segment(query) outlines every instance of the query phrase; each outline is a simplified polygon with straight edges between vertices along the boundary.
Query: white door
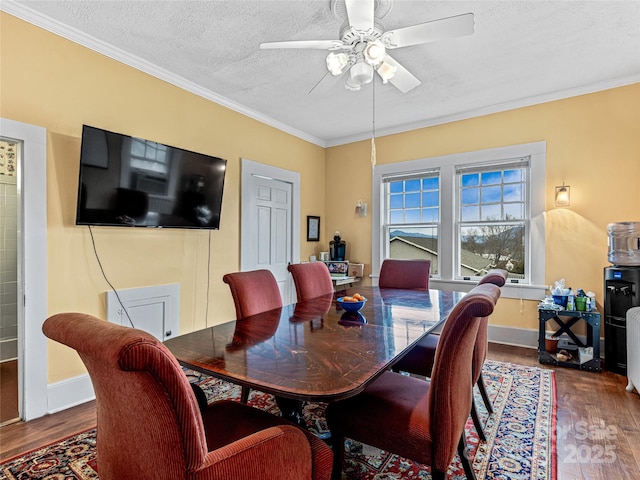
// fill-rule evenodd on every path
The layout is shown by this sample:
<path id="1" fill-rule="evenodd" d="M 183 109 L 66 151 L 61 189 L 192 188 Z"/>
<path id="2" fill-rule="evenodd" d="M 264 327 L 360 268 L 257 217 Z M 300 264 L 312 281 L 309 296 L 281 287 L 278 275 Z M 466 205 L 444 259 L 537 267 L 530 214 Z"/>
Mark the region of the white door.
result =
<path id="1" fill-rule="evenodd" d="M 253 176 L 252 190 L 255 194 L 255 207 L 257 211 L 256 239 L 257 243 L 254 262 L 256 267 L 268 269 L 273 273 L 280 287 L 281 293 L 285 299 L 288 274 L 287 267 L 291 261 L 291 201 L 292 185 L 278 180 L 274 180 Z"/>
<path id="2" fill-rule="evenodd" d="M 299 245 L 294 239 L 299 237 L 299 215 L 295 214 L 299 200 L 299 174 L 242 159 L 242 190 L 241 271 L 265 269 L 271 270 L 278 283 L 284 304 L 293 302 L 292 279 L 286 267 L 299 258 Z"/>

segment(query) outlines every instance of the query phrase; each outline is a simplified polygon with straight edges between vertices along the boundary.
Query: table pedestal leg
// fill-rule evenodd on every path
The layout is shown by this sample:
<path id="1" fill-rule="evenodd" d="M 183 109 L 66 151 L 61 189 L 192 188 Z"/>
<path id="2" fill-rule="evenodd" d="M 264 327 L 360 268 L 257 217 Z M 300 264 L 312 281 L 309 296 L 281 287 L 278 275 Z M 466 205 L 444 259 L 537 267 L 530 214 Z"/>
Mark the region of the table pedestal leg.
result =
<path id="1" fill-rule="evenodd" d="M 281 397 L 276 396 L 275 399 L 278 406 L 282 413 L 283 417 L 293 422 L 302 427 L 307 428 L 303 418 L 302 409 L 302 401 Z"/>
<path id="2" fill-rule="evenodd" d="M 302 407 L 302 401 L 285 398 L 276 396 L 275 398 L 276 402 L 282 413 L 283 417 L 291 421 L 301 427 L 306 429 L 307 425 L 303 418 Z M 320 439 L 331 445 L 331 433 L 328 431 L 316 434 Z"/>

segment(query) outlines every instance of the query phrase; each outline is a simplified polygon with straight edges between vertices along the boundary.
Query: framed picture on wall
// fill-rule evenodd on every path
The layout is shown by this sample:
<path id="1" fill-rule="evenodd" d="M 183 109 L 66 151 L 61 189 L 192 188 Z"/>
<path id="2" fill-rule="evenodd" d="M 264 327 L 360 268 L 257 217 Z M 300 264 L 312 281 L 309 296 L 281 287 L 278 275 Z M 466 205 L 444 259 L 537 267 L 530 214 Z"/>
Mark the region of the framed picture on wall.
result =
<path id="1" fill-rule="evenodd" d="M 319 241 L 320 235 L 320 216 L 307 216 L 307 241 Z"/>

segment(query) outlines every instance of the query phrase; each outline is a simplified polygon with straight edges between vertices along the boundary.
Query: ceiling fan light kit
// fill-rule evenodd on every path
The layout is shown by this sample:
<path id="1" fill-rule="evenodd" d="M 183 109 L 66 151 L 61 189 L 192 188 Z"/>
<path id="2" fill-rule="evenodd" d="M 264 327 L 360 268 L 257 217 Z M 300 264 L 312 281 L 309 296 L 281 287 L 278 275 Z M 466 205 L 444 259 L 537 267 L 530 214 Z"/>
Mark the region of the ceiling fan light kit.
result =
<path id="1" fill-rule="evenodd" d="M 385 48 L 382 42 L 378 39 L 367 42 L 366 46 L 364 49 L 364 57 L 366 62 L 370 65 L 374 66 L 378 66 L 383 60 L 385 56 Z"/>
<path id="2" fill-rule="evenodd" d="M 470 13 L 450 17 L 401 28 L 385 32 L 380 19 L 388 13 L 393 3 L 393 0 L 332 0 L 331 9 L 337 17 L 342 16 L 342 5 L 345 9 L 347 22 L 340 32 L 340 40 L 313 40 L 273 42 L 261 43 L 260 49 L 296 48 L 330 50 L 326 60 L 327 69 L 334 77 L 342 76 L 348 69 L 350 73 L 345 82 L 345 88 L 356 91 L 373 80 L 373 72 L 376 71 L 384 84 L 390 82 L 404 94 L 421 84 L 417 78 L 388 54 L 388 50 L 472 34 L 474 30 L 474 15 Z"/>
<path id="3" fill-rule="evenodd" d="M 342 74 L 349 63 L 349 57 L 344 53 L 338 53 L 330 52 L 326 59 L 327 68 L 330 73 L 335 76 L 338 76 Z"/>
<path id="4" fill-rule="evenodd" d="M 358 60 L 350 69 L 350 78 L 347 82 L 350 80 L 353 87 L 357 87 L 356 90 L 362 85 L 370 83 L 373 79 L 373 67 L 361 60 Z"/>
<path id="5" fill-rule="evenodd" d="M 378 66 L 377 71 L 380 76 L 382 80 L 383 84 L 386 84 L 395 74 L 397 70 L 397 66 L 385 60 Z"/>

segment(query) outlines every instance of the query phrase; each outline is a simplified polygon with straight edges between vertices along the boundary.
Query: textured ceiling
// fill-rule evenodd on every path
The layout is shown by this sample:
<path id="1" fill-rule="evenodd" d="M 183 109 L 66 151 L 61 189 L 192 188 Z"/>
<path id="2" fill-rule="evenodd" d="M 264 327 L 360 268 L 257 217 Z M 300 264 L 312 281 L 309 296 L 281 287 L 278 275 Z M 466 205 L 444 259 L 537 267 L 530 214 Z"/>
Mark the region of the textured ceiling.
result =
<path id="1" fill-rule="evenodd" d="M 13 2 L 2 0 L 1 9 L 204 96 L 321 145 L 334 145 L 371 136 L 374 92 L 376 135 L 381 135 L 640 81 L 640 1 L 480 1 L 396 0 L 382 22 L 387 30 L 469 12 L 475 15 L 474 35 L 393 50 L 394 57 L 423 83 L 405 95 L 378 80 L 355 93 L 344 89 L 343 79 L 325 78 L 320 87 L 309 93 L 325 75 L 325 50 L 259 50 L 259 43 L 273 40 L 339 39 L 341 22 L 330 10 L 330 0 L 288 0 L 142 1 L 58 0 Z"/>

